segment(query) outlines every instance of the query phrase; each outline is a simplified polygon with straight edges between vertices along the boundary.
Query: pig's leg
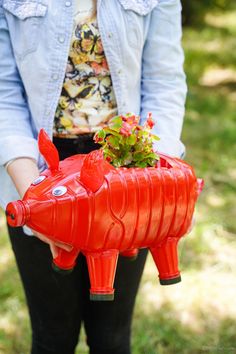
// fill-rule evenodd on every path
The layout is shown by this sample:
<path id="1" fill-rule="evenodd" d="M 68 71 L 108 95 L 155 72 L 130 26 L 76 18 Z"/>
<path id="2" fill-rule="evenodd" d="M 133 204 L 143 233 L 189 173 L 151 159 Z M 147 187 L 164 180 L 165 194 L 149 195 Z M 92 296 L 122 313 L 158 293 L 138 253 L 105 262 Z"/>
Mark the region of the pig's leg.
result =
<path id="1" fill-rule="evenodd" d="M 134 248 L 136 249 L 130 249 L 123 252 L 121 252 L 121 255 L 130 259 L 131 260 L 135 260 L 137 258 L 138 254 L 138 249 Z"/>
<path id="2" fill-rule="evenodd" d="M 172 237 L 168 237 L 162 244 L 160 247 L 150 248 L 152 255 L 156 265 L 159 272 L 159 279 L 161 285 L 168 285 L 177 283 L 181 281 L 180 273 L 178 267 L 178 261 L 177 246 L 179 239 Z"/>
<path id="3" fill-rule="evenodd" d="M 113 286 L 115 275 L 119 251 L 117 250 L 109 250 L 98 253 L 85 253 L 88 267 L 91 288 L 90 289 L 90 299 L 96 301 L 102 301 L 106 300 L 111 301 L 114 299 L 114 290 Z"/>
<path id="4" fill-rule="evenodd" d="M 69 252 L 65 250 L 60 248 L 59 251 L 59 252 L 57 257 L 53 259 L 53 263 L 52 263 L 54 270 L 55 270 L 61 273 L 70 273 L 73 269 L 74 268 L 76 259 L 79 253 L 79 250 L 74 248 Z"/>

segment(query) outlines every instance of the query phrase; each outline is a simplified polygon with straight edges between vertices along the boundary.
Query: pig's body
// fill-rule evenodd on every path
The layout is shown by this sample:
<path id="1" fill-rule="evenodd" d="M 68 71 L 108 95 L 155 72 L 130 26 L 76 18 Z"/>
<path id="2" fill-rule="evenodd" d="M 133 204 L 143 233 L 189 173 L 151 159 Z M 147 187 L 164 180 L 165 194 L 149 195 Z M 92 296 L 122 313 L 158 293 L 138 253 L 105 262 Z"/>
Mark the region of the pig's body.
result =
<path id="1" fill-rule="evenodd" d="M 59 165 L 54 162 L 55 168 L 50 168 L 42 174 L 45 178 L 40 183 L 31 185 L 22 201 L 9 204 L 7 208 L 9 223 L 16 226 L 26 224 L 33 229 L 42 233 L 50 238 L 73 246 L 73 250 L 69 252 L 61 250 L 59 256 L 53 261 L 57 266 L 64 269 L 72 269 L 79 252 L 83 252 L 86 256 L 90 275 L 92 299 L 105 299 L 113 297 L 113 284 L 118 253 L 134 254 L 136 249 L 143 248 L 150 248 L 159 272 L 159 276 L 162 284 L 168 284 L 180 281 L 177 258 L 177 244 L 179 240 L 187 231 L 191 222 L 195 204 L 199 191 L 199 180 L 197 180 L 192 168 L 183 161 L 160 154 L 161 158 L 157 167 L 142 168 L 124 168 L 116 169 L 102 159 L 101 151 L 95 151 L 87 155 L 76 155 L 63 161 Z M 61 196 L 56 194 L 64 192 Z"/>

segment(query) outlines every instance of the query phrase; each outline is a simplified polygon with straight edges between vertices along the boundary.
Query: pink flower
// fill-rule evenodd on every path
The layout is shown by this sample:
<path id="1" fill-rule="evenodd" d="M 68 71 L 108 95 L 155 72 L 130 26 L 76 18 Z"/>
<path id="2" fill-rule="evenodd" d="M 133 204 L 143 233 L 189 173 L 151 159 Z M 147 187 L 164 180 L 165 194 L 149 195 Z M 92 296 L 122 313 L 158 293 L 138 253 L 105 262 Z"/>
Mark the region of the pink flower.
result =
<path id="1" fill-rule="evenodd" d="M 138 118 L 134 115 L 130 116 L 128 116 L 127 119 L 127 123 L 131 125 L 131 126 L 135 126 L 138 122 Z"/>
<path id="2" fill-rule="evenodd" d="M 110 163 L 112 160 L 110 156 L 107 156 L 106 159 L 106 161 Z"/>
<path id="3" fill-rule="evenodd" d="M 125 122 L 126 122 L 133 127 L 137 125 L 139 121 L 139 116 L 137 116 L 134 114 L 130 115 L 132 114 L 127 114 L 124 116 L 120 116 L 122 117 L 122 121 Z"/>
<path id="4" fill-rule="evenodd" d="M 132 132 L 132 128 L 127 122 L 123 122 L 122 127 L 121 125 L 120 133 L 124 136 L 130 136 Z"/>
<path id="5" fill-rule="evenodd" d="M 155 124 L 152 117 L 152 113 L 149 112 L 148 114 L 147 121 L 146 120 L 147 125 L 151 130 Z"/>
<path id="6" fill-rule="evenodd" d="M 131 134 L 131 132 L 126 130 L 122 128 L 121 127 L 120 132 L 123 136 L 130 136 Z"/>
<path id="7" fill-rule="evenodd" d="M 99 134 L 95 134 L 94 137 L 95 142 L 98 143 L 102 141 L 103 139 L 102 138 L 97 135 Z"/>
<path id="8" fill-rule="evenodd" d="M 128 123 L 133 127 L 137 125 L 139 121 L 139 116 L 137 116 L 134 114 L 130 115 L 127 115 L 126 118 L 126 122 Z"/>

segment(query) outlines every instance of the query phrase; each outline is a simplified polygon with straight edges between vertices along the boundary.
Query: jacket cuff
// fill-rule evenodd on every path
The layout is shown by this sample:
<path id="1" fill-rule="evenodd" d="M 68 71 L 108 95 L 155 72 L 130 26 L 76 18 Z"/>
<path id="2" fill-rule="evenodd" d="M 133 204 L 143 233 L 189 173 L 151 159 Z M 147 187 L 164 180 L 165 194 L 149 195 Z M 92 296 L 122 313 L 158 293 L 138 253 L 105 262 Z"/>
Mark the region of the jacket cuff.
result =
<path id="1" fill-rule="evenodd" d="M 32 231 L 28 226 L 24 225 L 23 228 L 24 233 L 28 236 L 34 236 L 33 232 Z"/>
<path id="2" fill-rule="evenodd" d="M 160 139 L 160 140 L 153 143 L 153 147 L 155 151 L 162 153 L 167 154 L 173 157 L 177 157 L 182 159 L 185 157 L 186 153 L 185 145 L 180 141 L 170 137 L 158 135 Z"/>
<path id="3" fill-rule="evenodd" d="M 9 161 L 16 158 L 23 157 L 27 157 L 32 158 L 38 161 L 39 153 L 38 147 L 37 140 L 34 139 L 29 137 L 14 135 L 10 136 L 8 136 L 4 138 L 1 138 L 0 160 L 0 165 L 4 165 Z"/>

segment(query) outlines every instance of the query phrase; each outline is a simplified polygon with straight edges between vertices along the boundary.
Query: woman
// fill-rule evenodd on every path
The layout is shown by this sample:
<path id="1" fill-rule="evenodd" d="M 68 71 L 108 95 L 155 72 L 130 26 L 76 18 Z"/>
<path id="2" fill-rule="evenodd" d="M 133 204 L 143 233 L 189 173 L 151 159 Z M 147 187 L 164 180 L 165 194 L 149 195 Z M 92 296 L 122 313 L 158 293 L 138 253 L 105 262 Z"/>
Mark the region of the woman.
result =
<path id="1" fill-rule="evenodd" d="M 94 132 L 108 123 L 112 116 L 132 111 L 140 116 L 142 124 L 150 110 L 157 121 L 154 132 L 161 138 L 157 150 L 179 157 L 184 157 L 184 147 L 180 140 L 183 119 L 186 90 L 185 76 L 183 70 L 183 52 L 181 46 L 181 0 L 98 0 L 97 4 L 91 0 L 65 0 L 61 1 L 37 0 L 0 0 L 0 137 L 1 141 L 0 164 L 1 205 L 4 209 L 8 202 L 22 197 L 30 184 L 46 166 L 38 152 L 37 137 L 40 128 L 44 128 L 57 146 L 61 159 L 77 153 L 86 153 L 98 147 L 93 141 Z M 130 354 L 130 329 L 135 298 L 146 258 L 146 250 L 141 250 L 136 262 L 131 262 L 120 256 L 115 282 L 116 294 L 114 302 L 90 302 L 89 297 L 89 279 L 84 257 L 79 256 L 76 268 L 70 275 L 63 277 L 51 270 L 51 255 L 47 243 L 49 243 L 54 258 L 62 245 L 49 242 L 44 236 L 34 232 L 35 237 L 25 237 L 33 234 L 32 230 L 9 227 L 9 234 L 25 290 L 32 326 L 32 354 L 73 354 L 78 340 L 81 323 L 85 326 L 90 354 Z"/>

